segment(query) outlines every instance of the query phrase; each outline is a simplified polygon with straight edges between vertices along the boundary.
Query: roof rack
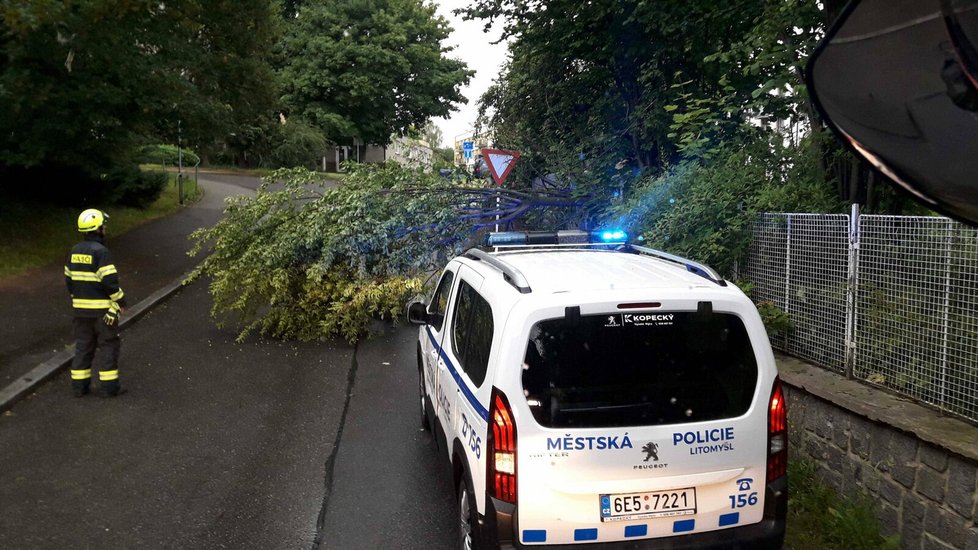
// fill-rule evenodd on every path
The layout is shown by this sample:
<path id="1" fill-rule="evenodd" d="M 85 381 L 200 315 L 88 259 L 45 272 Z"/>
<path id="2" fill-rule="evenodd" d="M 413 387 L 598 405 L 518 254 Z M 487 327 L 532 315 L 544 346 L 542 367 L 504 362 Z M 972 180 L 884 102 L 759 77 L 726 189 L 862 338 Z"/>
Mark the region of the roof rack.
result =
<path id="1" fill-rule="evenodd" d="M 682 265 L 690 272 L 705 278 L 721 286 L 727 286 L 726 281 L 714 270 L 708 266 L 683 257 L 658 250 L 631 244 L 623 246 L 626 250 L 631 250 L 641 254 L 654 257 Z"/>
<path id="2" fill-rule="evenodd" d="M 726 287 L 727 283 L 717 272 L 707 265 L 679 256 L 655 249 L 631 244 L 625 244 L 611 250 L 615 251 L 640 254 L 671 262 L 683 266 L 689 272 L 702 277 L 720 286 Z M 477 248 L 472 248 L 465 252 L 464 256 L 474 260 L 481 261 L 493 266 L 503 274 L 504 280 L 520 292 L 525 294 L 532 292 L 529 283 L 521 271 L 499 257 Z M 588 249 L 586 244 L 559 245 L 555 244 L 537 244 L 533 245 L 507 245 L 494 247 L 498 249 L 540 250 L 538 251 L 566 249 L 574 247 L 580 250 L 594 250 L 599 247 L 607 249 L 608 245 L 598 245 Z"/>
<path id="3" fill-rule="evenodd" d="M 528 282 L 523 274 L 517 269 L 508 263 L 482 250 L 473 248 L 467 251 L 464 256 L 477 261 L 482 261 L 496 268 L 502 272 L 504 279 L 521 293 L 526 294 L 532 292 Z"/>

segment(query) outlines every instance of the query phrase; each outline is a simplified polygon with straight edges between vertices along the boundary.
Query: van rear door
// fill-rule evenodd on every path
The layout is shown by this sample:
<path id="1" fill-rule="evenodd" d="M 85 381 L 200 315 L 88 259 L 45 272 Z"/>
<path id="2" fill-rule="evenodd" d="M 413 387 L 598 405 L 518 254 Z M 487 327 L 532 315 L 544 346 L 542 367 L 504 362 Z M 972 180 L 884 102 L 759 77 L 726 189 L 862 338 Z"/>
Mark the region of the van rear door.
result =
<path id="1" fill-rule="evenodd" d="M 715 312 L 661 310 L 566 316 L 538 321 L 529 329 L 522 375 L 524 402 L 533 420 L 533 429 L 522 429 L 519 440 L 518 515 L 521 541 L 527 544 L 608 541 L 679 535 L 755 523 L 763 518 L 767 417 L 758 389 L 761 373 L 747 329 L 738 314 Z"/>

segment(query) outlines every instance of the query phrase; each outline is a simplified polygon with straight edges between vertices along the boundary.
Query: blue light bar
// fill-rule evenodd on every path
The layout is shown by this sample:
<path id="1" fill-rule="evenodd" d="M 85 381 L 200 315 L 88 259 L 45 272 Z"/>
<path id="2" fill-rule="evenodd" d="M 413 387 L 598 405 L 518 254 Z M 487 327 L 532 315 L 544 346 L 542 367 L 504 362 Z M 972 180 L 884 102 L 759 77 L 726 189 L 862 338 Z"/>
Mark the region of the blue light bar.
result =
<path id="1" fill-rule="evenodd" d="M 627 239 L 627 235 L 623 230 L 617 229 L 608 229 L 604 230 L 592 231 L 592 239 L 601 242 L 612 243 L 625 242 Z"/>
<path id="2" fill-rule="evenodd" d="M 489 246 L 518 246 L 541 245 L 600 244 L 625 243 L 627 239 L 627 235 L 623 230 L 611 229 L 609 230 L 598 230 L 587 232 L 576 230 L 563 230 L 555 232 L 528 232 L 518 231 L 489 233 L 485 242 Z"/>
<path id="3" fill-rule="evenodd" d="M 527 241 L 526 232 L 495 232 L 489 234 L 487 238 L 487 246 L 500 246 L 525 245 Z"/>

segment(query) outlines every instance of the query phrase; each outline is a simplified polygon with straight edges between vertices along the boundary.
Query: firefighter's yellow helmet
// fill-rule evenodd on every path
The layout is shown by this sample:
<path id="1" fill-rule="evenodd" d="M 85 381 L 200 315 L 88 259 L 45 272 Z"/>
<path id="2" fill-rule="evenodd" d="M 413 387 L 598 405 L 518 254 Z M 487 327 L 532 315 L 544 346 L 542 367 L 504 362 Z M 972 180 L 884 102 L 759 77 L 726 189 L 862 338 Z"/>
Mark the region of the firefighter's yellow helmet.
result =
<path id="1" fill-rule="evenodd" d="M 96 209 L 85 209 L 79 216 L 77 222 L 79 232 L 91 232 L 96 231 L 103 226 L 105 222 L 109 217 L 107 213 Z"/>

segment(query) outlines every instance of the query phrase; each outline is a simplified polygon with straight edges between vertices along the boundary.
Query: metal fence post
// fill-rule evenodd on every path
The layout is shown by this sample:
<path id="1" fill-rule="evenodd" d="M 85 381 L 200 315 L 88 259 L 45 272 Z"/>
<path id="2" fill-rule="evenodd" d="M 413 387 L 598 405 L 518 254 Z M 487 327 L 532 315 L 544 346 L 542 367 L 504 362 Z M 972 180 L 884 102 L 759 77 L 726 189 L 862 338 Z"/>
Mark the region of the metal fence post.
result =
<path id="1" fill-rule="evenodd" d="M 783 309 L 786 314 L 790 314 L 790 286 L 791 264 L 792 232 L 792 218 L 791 214 L 786 214 L 786 246 L 785 263 L 784 300 Z"/>
<path id="2" fill-rule="evenodd" d="M 950 293 L 951 295 L 951 266 L 952 244 L 953 226 L 954 222 L 950 219 L 946 219 L 944 287 L 944 296 L 942 330 L 942 346 L 940 366 L 940 385 L 939 406 L 941 410 L 945 410 L 947 402 L 947 377 L 948 355 L 949 327 Z"/>
<path id="3" fill-rule="evenodd" d="M 855 337 L 857 322 L 858 265 L 860 242 L 860 217 L 858 204 L 852 204 L 849 222 L 848 255 L 848 278 L 846 294 L 846 319 L 845 342 L 845 374 L 848 379 L 853 378 L 856 353 L 856 344 Z"/>

